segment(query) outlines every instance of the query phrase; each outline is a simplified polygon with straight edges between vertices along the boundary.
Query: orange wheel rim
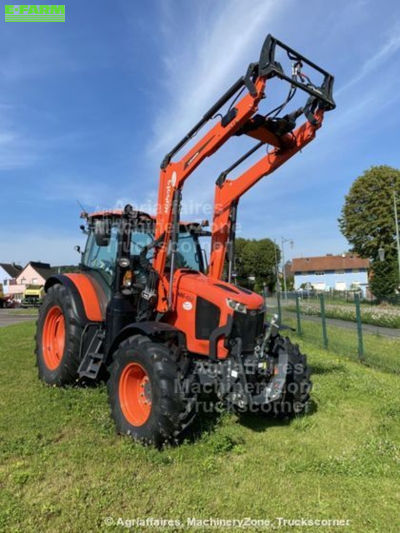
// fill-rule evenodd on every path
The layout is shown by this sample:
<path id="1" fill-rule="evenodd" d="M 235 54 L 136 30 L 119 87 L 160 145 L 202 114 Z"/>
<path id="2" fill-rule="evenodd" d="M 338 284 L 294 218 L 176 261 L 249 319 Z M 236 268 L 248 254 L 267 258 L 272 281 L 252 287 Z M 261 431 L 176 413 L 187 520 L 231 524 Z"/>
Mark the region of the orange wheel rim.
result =
<path id="1" fill-rule="evenodd" d="M 49 310 L 46 316 L 43 328 L 42 341 L 43 356 L 45 364 L 50 370 L 54 370 L 59 366 L 64 353 L 65 341 L 65 321 L 62 309 L 58 306 L 52 306 Z"/>
<path id="2" fill-rule="evenodd" d="M 119 398 L 122 411 L 127 421 L 132 425 L 137 427 L 143 425 L 148 419 L 150 415 L 152 404 L 152 399 L 151 384 L 147 373 L 143 367 L 137 363 L 129 363 L 122 371 L 119 382 Z"/>

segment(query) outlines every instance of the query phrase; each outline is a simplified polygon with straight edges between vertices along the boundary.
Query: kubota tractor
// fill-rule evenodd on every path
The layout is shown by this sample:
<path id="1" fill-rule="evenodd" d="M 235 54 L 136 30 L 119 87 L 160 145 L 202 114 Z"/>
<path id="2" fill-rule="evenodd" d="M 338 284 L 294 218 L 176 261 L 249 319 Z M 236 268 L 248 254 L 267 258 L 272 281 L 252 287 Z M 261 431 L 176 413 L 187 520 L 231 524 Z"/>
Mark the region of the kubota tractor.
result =
<path id="1" fill-rule="evenodd" d="M 327 110 L 334 109 L 332 76 L 297 52 L 269 35 L 264 42 L 258 62 L 250 64 L 247 70 L 161 162 L 157 214 L 153 216 L 126 206 L 123 210 L 83 214 L 87 223 L 80 228 L 88 235 L 80 272 L 56 275 L 47 280 L 45 297 L 39 313 L 36 340 L 36 351 L 39 377 L 48 384 L 61 386 L 87 380 L 106 379 L 112 415 L 118 431 L 142 442 L 156 445 L 179 440 L 199 409 L 199 395 L 206 392 L 219 402 L 239 411 L 266 412 L 276 416 L 292 416 L 305 411 L 311 386 L 306 358 L 290 340 L 280 335 L 279 325 L 273 320 L 266 324 L 264 300 L 260 295 L 231 283 L 234 260 L 235 223 L 239 198 L 260 179 L 273 171 L 313 140 Z M 185 223 L 180 220 L 181 191 L 187 177 L 230 138 L 244 134 L 259 142 L 217 178 L 213 219 L 210 233 L 199 223 Z M 265 96 L 266 82 L 273 79 L 289 82 L 289 92 L 283 103 L 265 115 L 256 114 L 260 103 Z M 267 144 L 273 147 L 238 177 L 230 180 L 227 175 L 259 148 Z M 282 117 L 281 113 L 298 89 L 309 94 L 305 105 Z M 214 121 L 211 127 L 177 162 L 172 159 L 209 121 Z M 210 259 L 208 267 L 198 238 L 211 236 Z M 292 71 L 288 75 L 277 58 L 277 51 L 292 63 Z M 304 64 L 321 78 L 319 83 L 313 82 L 303 71 Z M 296 129 L 296 119 L 305 114 L 305 122 Z"/>

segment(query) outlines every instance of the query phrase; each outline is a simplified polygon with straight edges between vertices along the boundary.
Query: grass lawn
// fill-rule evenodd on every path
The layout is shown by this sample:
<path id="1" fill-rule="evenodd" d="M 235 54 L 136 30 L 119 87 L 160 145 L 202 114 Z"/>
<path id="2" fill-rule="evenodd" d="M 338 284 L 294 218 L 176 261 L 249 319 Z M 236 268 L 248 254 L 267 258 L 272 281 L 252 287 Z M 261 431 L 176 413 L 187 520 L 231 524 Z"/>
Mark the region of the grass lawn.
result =
<path id="1" fill-rule="evenodd" d="M 310 413 L 291 422 L 273 422 L 252 416 L 240 422 L 233 414 L 205 420 L 198 424 L 199 436 L 192 442 L 160 452 L 145 448 L 115 434 L 109 415 L 105 387 L 56 389 L 45 386 L 37 380 L 33 354 L 34 323 L 24 323 L 0 329 L 0 531 L 113 531 L 119 528 L 104 525 L 105 517 L 130 519 L 151 517 L 178 519 L 185 523 L 187 517 L 207 518 L 300 519 L 350 519 L 350 526 L 345 528 L 322 528 L 326 531 L 385 532 L 398 531 L 400 494 L 400 384 L 398 376 L 367 367 L 301 342 L 312 366 L 314 387 Z M 310 531 L 318 528 L 294 528 L 284 526 L 280 531 Z"/>
<path id="2" fill-rule="evenodd" d="M 8 310 L 8 314 L 13 315 L 17 315 L 15 316 L 22 315 L 30 315 L 37 316 L 38 314 L 38 308 L 32 308 L 20 308 L 10 309 Z"/>

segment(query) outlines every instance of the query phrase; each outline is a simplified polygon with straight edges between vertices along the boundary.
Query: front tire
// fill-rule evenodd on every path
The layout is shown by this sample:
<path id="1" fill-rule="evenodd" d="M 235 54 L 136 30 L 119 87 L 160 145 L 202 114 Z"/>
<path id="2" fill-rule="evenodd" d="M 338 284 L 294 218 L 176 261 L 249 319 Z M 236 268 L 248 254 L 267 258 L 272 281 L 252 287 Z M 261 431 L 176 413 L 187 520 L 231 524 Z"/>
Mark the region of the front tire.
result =
<path id="1" fill-rule="evenodd" d="M 286 352 L 288 358 L 287 369 L 287 373 L 283 391 L 281 398 L 271 404 L 271 413 L 278 418 L 293 418 L 294 416 L 303 414 L 306 412 L 312 386 L 310 378 L 310 368 L 308 367 L 306 355 L 301 353 L 298 345 L 292 343 L 288 337 L 277 336 L 273 341 L 271 349 L 274 356 L 278 358 L 282 352 Z"/>
<path id="2" fill-rule="evenodd" d="M 166 443 L 176 444 L 181 438 L 185 429 L 194 421 L 196 401 L 194 397 L 190 397 L 183 389 L 179 366 L 175 356 L 167 346 L 161 343 L 151 341 L 148 337 L 141 335 L 135 335 L 122 342 L 114 355 L 110 370 L 110 376 L 107 384 L 112 416 L 118 433 L 130 435 L 134 440 L 159 447 Z"/>
<path id="3" fill-rule="evenodd" d="M 36 354 L 39 378 L 47 384 L 61 386 L 72 384 L 78 380 L 78 369 L 80 362 L 80 344 L 83 328 L 74 312 L 72 304 L 72 296 L 66 287 L 60 284 L 56 284 L 47 291 L 40 309 L 37 323 L 36 344 Z"/>

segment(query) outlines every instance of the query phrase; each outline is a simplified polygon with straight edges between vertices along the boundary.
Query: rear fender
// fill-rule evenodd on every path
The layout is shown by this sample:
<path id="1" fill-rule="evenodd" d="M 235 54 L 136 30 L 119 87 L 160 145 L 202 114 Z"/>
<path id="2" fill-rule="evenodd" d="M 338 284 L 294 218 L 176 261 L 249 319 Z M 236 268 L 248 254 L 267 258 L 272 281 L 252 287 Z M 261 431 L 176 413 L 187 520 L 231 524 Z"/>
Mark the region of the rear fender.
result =
<path id="1" fill-rule="evenodd" d="M 106 302 L 105 296 L 101 288 L 90 275 L 81 273 L 69 273 L 51 276 L 46 282 L 45 287 L 46 293 L 50 287 L 56 284 L 60 283 L 69 289 L 72 296 L 72 303 L 74 311 L 81 324 L 84 325 L 90 322 L 104 322 Z"/>

